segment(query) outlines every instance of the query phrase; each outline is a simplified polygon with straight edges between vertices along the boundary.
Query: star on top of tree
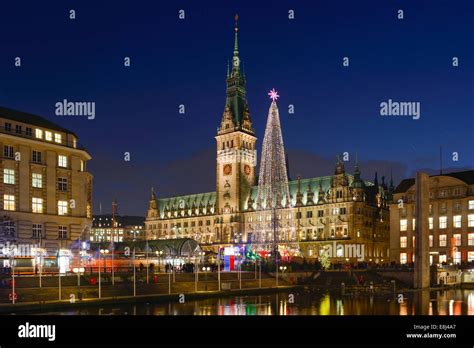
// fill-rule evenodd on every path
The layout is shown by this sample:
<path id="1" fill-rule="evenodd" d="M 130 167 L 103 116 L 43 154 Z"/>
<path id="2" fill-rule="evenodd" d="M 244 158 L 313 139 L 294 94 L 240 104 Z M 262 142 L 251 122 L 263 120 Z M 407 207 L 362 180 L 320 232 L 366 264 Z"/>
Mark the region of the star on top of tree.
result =
<path id="1" fill-rule="evenodd" d="M 268 93 L 268 94 L 272 100 L 273 102 L 277 100 L 280 96 L 279 97 L 277 90 L 276 92 L 274 88 Z"/>

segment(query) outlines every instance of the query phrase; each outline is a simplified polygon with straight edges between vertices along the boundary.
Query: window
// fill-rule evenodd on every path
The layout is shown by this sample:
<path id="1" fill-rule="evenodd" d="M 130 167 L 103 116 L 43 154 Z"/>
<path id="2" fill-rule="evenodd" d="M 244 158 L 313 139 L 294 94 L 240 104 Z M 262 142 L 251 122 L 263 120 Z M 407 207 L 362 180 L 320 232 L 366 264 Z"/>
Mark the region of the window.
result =
<path id="1" fill-rule="evenodd" d="M 203 221 L 202 220 L 198 222 L 198 226 L 203 226 Z"/>
<path id="2" fill-rule="evenodd" d="M 339 208 L 332 208 L 332 215 L 338 215 L 339 213 Z"/>
<path id="3" fill-rule="evenodd" d="M 296 219 L 301 219 L 302 215 L 301 212 L 297 212 L 296 215 Z"/>
<path id="4" fill-rule="evenodd" d="M 14 146 L 4 145 L 4 157 L 9 158 L 14 158 L 14 151 L 13 147 Z"/>
<path id="5" fill-rule="evenodd" d="M 17 134 L 21 134 L 22 132 L 22 126 L 20 125 L 16 125 L 15 127 L 15 131 Z"/>
<path id="6" fill-rule="evenodd" d="M 457 200 L 454 204 L 454 208 L 453 206 L 454 211 L 459 212 L 461 211 L 461 203 L 458 201 Z"/>
<path id="7" fill-rule="evenodd" d="M 439 217 L 439 228 L 442 229 L 446 229 L 447 227 L 447 218 L 446 216 L 443 216 Z"/>
<path id="8" fill-rule="evenodd" d="M 52 141 L 52 132 L 48 131 L 45 131 L 45 140 L 50 141 Z"/>
<path id="9" fill-rule="evenodd" d="M 61 167 L 67 168 L 67 156 L 59 155 L 58 158 L 58 166 Z"/>
<path id="10" fill-rule="evenodd" d="M 454 245 L 457 246 L 461 246 L 461 234 L 454 234 L 453 237 L 454 241 Z"/>
<path id="11" fill-rule="evenodd" d="M 455 252 L 454 251 L 454 255 L 453 260 L 454 264 L 460 264 L 461 262 L 461 252 L 459 251 Z"/>
<path id="12" fill-rule="evenodd" d="M 43 237 L 43 228 L 42 224 L 32 224 L 33 239 L 34 238 L 38 238 Z"/>
<path id="13" fill-rule="evenodd" d="M 318 217 L 324 217 L 324 210 L 318 210 Z"/>
<path id="14" fill-rule="evenodd" d="M 33 150 L 32 153 L 32 162 L 37 163 L 41 163 L 42 161 L 42 153 L 38 151 Z"/>
<path id="15" fill-rule="evenodd" d="M 58 191 L 67 191 L 68 181 L 68 179 L 67 178 L 59 177 L 58 180 Z"/>
<path id="16" fill-rule="evenodd" d="M 474 200 L 469 200 L 468 203 L 468 209 L 470 210 L 474 209 Z"/>
<path id="17" fill-rule="evenodd" d="M 461 228 L 461 215 L 457 215 L 453 216 L 453 224 L 454 228 Z"/>
<path id="18" fill-rule="evenodd" d="M 468 236 L 468 245 L 470 246 L 474 246 L 474 233 L 469 233 Z"/>
<path id="19" fill-rule="evenodd" d="M 342 198 L 342 191 L 336 191 L 336 198 Z"/>
<path id="20" fill-rule="evenodd" d="M 32 128 L 28 127 L 26 129 L 26 135 L 31 137 L 32 135 Z"/>
<path id="21" fill-rule="evenodd" d="M 15 210 L 15 197 L 14 195 L 4 194 L 4 210 L 8 210 L 12 211 Z"/>
<path id="22" fill-rule="evenodd" d="M 15 237 L 16 226 L 15 228 L 15 222 L 11 221 L 8 221 L 4 223 L 4 230 L 5 236 Z"/>
<path id="23" fill-rule="evenodd" d="M 210 220 L 206 220 L 206 226 L 210 226 L 211 222 Z"/>
<path id="24" fill-rule="evenodd" d="M 11 123 L 5 123 L 5 131 L 11 132 L 11 125 L 12 127 Z"/>
<path id="25" fill-rule="evenodd" d="M 407 253 L 400 253 L 400 264 L 406 264 L 407 262 Z"/>
<path id="26" fill-rule="evenodd" d="M 401 238 L 400 236 L 400 248 L 406 248 L 407 246 L 407 238 L 406 236 L 402 236 Z"/>
<path id="27" fill-rule="evenodd" d="M 41 198 L 33 197 L 32 200 L 32 212 L 35 213 L 42 213 L 43 211 L 43 199 Z"/>
<path id="28" fill-rule="evenodd" d="M 474 227 L 474 214 L 469 214 L 468 217 L 468 227 Z"/>
<path id="29" fill-rule="evenodd" d="M 344 207 L 342 208 L 340 208 L 340 213 L 341 215 L 345 215 L 346 213 L 346 208 Z"/>
<path id="30" fill-rule="evenodd" d="M 57 143 L 61 143 L 62 141 L 62 135 L 57 133 L 54 134 L 55 142 Z"/>
<path id="31" fill-rule="evenodd" d="M 434 222 L 433 217 L 429 217 L 429 229 L 432 230 L 434 225 Z"/>
<path id="32" fill-rule="evenodd" d="M 58 226 L 58 239 L 67 239 L 67 226 Z"/>
<path id="33" fill-rule="evenodd" d="M 415 231 L 416 227 L 416 220 L 414 217 L 412 220 L 412 230 Z"/>
<path id="34" fill-rule="evenodd" d="M 67 201 L 58 201 L 58 215 L 67 215 L 68 209 L 68 205 Z"/>
<path id="35" fill-rule="evenodd" d="M 407 231 L 407 219 L 401 219 L 400 222 L 400 231 Z"/>
<path id="36" fill-rule="evenodd" d="M 433 247 L 433 235 L 429 235 L 429 247 Z"/>
<path id="37" fill-rule="evenodd" d="M 414 249 L 415 247 L 415 242 L 416 238 L 414 235 L 412 238 L 412 245 Z"/>
<path id="38" fill-rule="evenodd" d="M 470 262 L 474 261 L 474 251 L 468 251 L 467 255 L 468 253 L 467 261 Z"/>
<path id="39" fill-rule="evenodd" d="M 39 139 L 42 139 L 43 137 L 43 131 L 40 129 L 35 129 L 35 137 Z"/>
<path id="40" fill-rule="evenodd" d="M 13 169 L 4 169 L 4 173 L 3 182 L 6 184 L 15 184 L 15 173 Z"/>
<path id="41" fill-rule="evenodd" d="M 312 218 L 312 211 L 307 211 L 306 214 L 306 218 Z"/>
<path id="42" fill-rule="evenodd" d="M 445 247 L 447 244 L 447 237 L 444 233 L 444 235 L 439 235 L 439 246 L 441 247 Z"/>
<path id="43" fill-rule="evenodd" d="M 447 255 L 445 254 L 441 255 L 440 253 L 439 258 L 439 263 L 446 263 L 447 261 Z"/>
<path id="44" fill-rule="evenodd" d="M 32 173 L 32 187 L 37 188 L 42 188 L 42 174 L 34 173 Z"/>

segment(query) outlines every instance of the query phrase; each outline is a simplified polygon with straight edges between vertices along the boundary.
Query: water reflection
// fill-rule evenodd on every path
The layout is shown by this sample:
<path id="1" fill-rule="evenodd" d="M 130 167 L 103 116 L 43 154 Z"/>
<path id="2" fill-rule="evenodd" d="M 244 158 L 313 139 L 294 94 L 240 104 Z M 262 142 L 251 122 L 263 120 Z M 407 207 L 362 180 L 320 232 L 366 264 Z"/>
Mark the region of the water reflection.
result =
<path id="1" fill-rule="evenodd" d="M 255 296 L 240 296 L 190 301 L 183 304 L 177 303 L 152 303 L 128 304 L 99 307 L 93 307 L 55 312 L 42 313 L 40 314 L 65 315 L 72 314 L 87 315 L 210 315 L 236 315 L 240 316 L 257 315 L 420 315 L 474 315 L 474 290 L 458 290 L 436 291 L 408 292 L 401 296 L 392 294 L 367 296 L 363 295 L 340 296 L 339 294 L 304 291 L 293 293 L 283 293 Z"/>

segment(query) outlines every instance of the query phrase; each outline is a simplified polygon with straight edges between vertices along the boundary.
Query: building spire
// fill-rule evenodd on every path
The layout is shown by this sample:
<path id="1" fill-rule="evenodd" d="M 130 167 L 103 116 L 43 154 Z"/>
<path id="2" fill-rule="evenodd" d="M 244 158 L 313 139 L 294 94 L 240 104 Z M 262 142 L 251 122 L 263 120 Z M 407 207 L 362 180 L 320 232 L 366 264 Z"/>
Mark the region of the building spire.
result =
<path id="1" fill-rule="evenodd" d="M 236 14 L 234 18 L 235 18 L 235 30 L 234 28 L 235 33 L 234 50 L 234 56 L 238 56 L 238 14 Z"/>

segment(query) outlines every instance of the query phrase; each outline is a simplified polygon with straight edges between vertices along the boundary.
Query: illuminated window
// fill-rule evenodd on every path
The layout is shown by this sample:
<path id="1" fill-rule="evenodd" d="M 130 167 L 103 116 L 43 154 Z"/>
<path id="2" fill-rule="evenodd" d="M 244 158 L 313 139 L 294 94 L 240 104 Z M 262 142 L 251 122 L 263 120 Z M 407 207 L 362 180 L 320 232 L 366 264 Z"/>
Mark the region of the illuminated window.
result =
<path id="1" fill-rule="evenodd" d="M 470 262 L 474 261 L 474 251 L 468 251 L 467 256 L 468 260 L 466 261 Z"/>
<path id="2" fill-rule="evenodd" d="M 474 214 L 469 214 L 468 217 L 468 227 L 474 227 Z"/>
<path id="3" fill-rule="evenodd" d="M 62 135 L 57 133 L 54 134 L 55 140 L 56 143 L 61 143 L 62 141 Z"/>
<path id="4" fill-rule="evenodd" d="M 338 215 L 339 213 L 339 208 L 332 208 L 332 215 Z"/>
<path id="5" fill-rule="evenodd" d="M 67 203 L 67 201 L 58 201 L 58 215 L 66 215 L 68 210 Z"/>
<path id="6" fill-rule="evenodd" d="M 439 228 L 442 229 L 446 229 L 447 227 L 447 218 L 446 216 L 443 216 L 439 217 Z"/>
<path id="7" fill-rule="evenodd" d="M 432 230 L 434 225 L 434 221 L 432 217 L 429 217 L 429 229 Z"/>
<path id="8" fill-rule="evenodd" d="M 407 246 L 407 238 L 406 236 L 402 236 L 401 238 L 400 236 L 400 248 L 406 248 Z"/>
<path id="9" fill-rule="evenodd" d="M 6 184 L 15 184 L 15 173 L 13 169 L 4 169 L 4 173 L 3 182 Z"/>
<path id="10" fill-rule="evenodd" d="M 401 219 L 400 222 L 400 231 L 407 231 L 407 219 Z"/>
<path id="11" fill-rule="evenodd" d="M 429 235 L 429 247 L 433 247 L 433 235 Z"/>
<path id="12" fill-rule="evenodd" d="M 400 253 L 400 264 L 406 264 L 407 262 L 407 253 Z"/>
<path id="13" fill-rule="evenodd" d="M 53 139 L 52 134 L 53 133 L 49 131 L 45 131 L 45 140 L 50 141 L 54 140 Z"/>
<path id="14" fill-rule="evenodd" d="M 461 234 L 455 234 L 453 235 L 454 241 L 454 245 L 457 246 L 461 246 Z"/>
<path id="15" fill-rule="evenodd" d="M 455 252 L 454 251 L 454 255 L 453 260 L 454 264 L 460 264 L 461 262 L 461 252 L 459 251 Z"/>
<path id="16" fill-rule="evenodd" d="M 35 134 L 36 138 L 41 139 L 43 138 L 43 131 L 40 129 L 35 129 Z"/>
<path id="17" fill-rule="evenodd" d="M 454 228 L 461 228 L 461 215 L 457 215 L 453 216 L 453 224 Z"/>
<path id="18" fill-rule="evenodd" d="M 445 255 L 439 255 L 439 263 L 446 263 L 447 261 L 447 255 L 443 254 Z"/>
<path id="19" fill-rule="evenodd" d="M 470 246 L 474 246 L 474 233 L 469 233 L 468 236 L 468 245 Z"/>
<path id="20" fill-rule="evenodd" d="M 33 197 L 32 200 L 32 212 L 35 213 L 43 213 L 43 200 L 44 199 L 40 198 Z"/>
<path id="21" fill-rule="evenodd" d="M 412 243 L 413 249 L 415 246 L 415 242 L 416 238 L 414 235 L 412 238 Z"/>
<path id="22" fill-rule="evenodd" d="M 37 188 L 42 188 L 42 174 L 34 173 L 32 175 L 32 187 Z"/>
<path id="23" fill-rule="evenodd" d="M 61 167 L 67 168 L 67 156 L 59 155 L 58 158 L 58 166 Z"/>
<path id="24" fill-rule="evenodd" d="M 412 230 L 415 231 L 416 225 L 416 220 L 414 217 L 412 220 Z"/>
<path id="25" fill-rule="evenodd" d="M 470 210 L 474 209 L 474 200 L 469 200 L 468 203 L 468 209 Z"/>
<path id="26" fill-rule="evenodd" d="M 8 210 L 12 211 L 15 210 L 15 196 L 13 195 L 4 194 L 4 210 Z"/>
<path id="27" fill-rule="evenodd" d="M 445 247 L 447 244 L 447 237 L 444 233 L 444 235 L 439 235 L 439 246 L 441 247 Z"/>

